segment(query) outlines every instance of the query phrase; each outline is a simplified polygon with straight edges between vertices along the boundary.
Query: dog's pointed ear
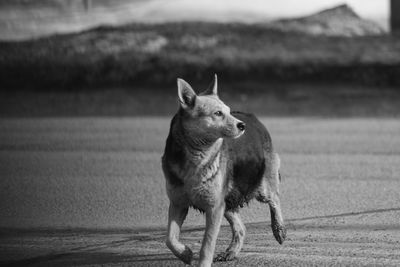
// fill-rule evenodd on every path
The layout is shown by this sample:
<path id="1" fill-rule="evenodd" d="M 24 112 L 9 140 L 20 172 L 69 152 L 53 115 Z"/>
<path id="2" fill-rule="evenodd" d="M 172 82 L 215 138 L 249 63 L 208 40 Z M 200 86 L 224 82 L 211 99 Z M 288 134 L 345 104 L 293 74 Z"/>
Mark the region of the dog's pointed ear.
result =
<path id="1" fill-rule="evenodd" d="M 218 93 L 218 81 L 217 74 L 214 74 L 214 79 L 212 83 L 210 85 L 205 91 L 200 94 L 202 95 L 217 95 Z"/>
<path id="2" fill-rule="evenodd" d="M 178 95 L 181 107 L 185 109 L 188 108 L 193 108 L 195 104 L 196 96 L 196 94 L 192 88 L 187 82 L 182 79 L 178 78 L 177 80 L 178 90 Z"/>

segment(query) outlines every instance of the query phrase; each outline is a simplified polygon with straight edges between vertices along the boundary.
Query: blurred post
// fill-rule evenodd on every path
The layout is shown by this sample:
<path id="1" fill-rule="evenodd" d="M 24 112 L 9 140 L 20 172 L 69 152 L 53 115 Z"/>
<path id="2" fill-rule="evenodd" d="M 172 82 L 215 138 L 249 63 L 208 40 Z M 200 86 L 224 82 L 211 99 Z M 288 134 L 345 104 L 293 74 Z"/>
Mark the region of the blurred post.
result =
<path id="1" fill-rule="evenodd" d="M 394 33 L 399 33 L 400 31 L 400 1 L 398 0 L 391 0 L 390 10 L 390 20 L 391 32 Z"/>
<path id="2" fill-rule="evenodd" d="M 85 11 L 88 12 L 90 11 L 92 4 L 92 0 L 83 0 L 84 8 L 85 6 Z"/>

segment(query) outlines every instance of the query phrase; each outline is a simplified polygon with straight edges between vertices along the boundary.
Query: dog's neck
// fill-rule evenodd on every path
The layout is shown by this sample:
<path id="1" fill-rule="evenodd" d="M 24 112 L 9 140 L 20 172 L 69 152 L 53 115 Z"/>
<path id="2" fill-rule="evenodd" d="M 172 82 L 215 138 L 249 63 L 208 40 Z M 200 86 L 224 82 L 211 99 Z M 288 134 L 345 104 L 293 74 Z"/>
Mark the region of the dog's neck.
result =
<path id="1" fill-rule="evenodd" d="M 191 162 L 191 163 L 200 167 L 215 165 L 219 165 L 220 154 L 223 142 L 223 139 L 221 138 L 215 140 L 211 140 L 194 135 L 189 133 L 182 122 L 183 121 L 178 121 L 174 130 L 176 140 L 185 152 L 186 159 Z"/>

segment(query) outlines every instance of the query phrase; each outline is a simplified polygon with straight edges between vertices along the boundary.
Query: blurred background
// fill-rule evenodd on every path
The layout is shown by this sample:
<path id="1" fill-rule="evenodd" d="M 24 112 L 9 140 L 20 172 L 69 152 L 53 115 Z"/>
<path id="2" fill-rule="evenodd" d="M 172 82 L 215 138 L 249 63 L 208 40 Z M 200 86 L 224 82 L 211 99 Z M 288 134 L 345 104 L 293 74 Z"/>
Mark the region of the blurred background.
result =
<path id="1" fill-rule="evenodd" d="M 170 119 L 178 108 L 176 81 L 178 77 L 185 79 L 199 92 L 211 82 L 214 73 L 218 73 L 220 98 L 234 110 L 254 112 L 270 130 L 283 164 L 283 208 L 285 217 L 290 219 L 393 208 L 392 217 L 386 217 L 385 224 L 398 222 L 400 147 L 400 5 L 398 0 L 278 0 L 148 0 L 0 0 L 0 227 L 103 228 L 165 226 L 168 202 L 166 197 L 160 163 Z M 266 208 L 256 204 L 245 211 L 246 222 L 270 220 Z M 201 224 L 202 215 L 190 215 L 188 225 Z M 367 216 L 357 220 L 367 225 L 376 222 Z"/>
<path id="2" fill-rule="evenodd" d="M 399 9 L 397 1 L 330 0 L 301 2 L 293 0 L 255 0 L 250 4 L 242 1 L 150 0 L 113 1 L 97 0 L 2 0 L 0 5 L 0 84 L 2 97 L 0 101 L 0 114 L 9 116 L 60 115 L 161 115 L 174 113 L 176 107 L 174 90 L 176 77 L 190 80 L 199 90 L 209 83 L 214 72 L 220 76 L 222 93 L 228 102 L 234 103 L 235 107 L 269 115 L 359 116 L 380 115 L 398 116 L 398 88 L 400 84 L 400 41 L 396 32 L 399 28 Z M 260 102 L 260 94 L 267 96 Z"/>

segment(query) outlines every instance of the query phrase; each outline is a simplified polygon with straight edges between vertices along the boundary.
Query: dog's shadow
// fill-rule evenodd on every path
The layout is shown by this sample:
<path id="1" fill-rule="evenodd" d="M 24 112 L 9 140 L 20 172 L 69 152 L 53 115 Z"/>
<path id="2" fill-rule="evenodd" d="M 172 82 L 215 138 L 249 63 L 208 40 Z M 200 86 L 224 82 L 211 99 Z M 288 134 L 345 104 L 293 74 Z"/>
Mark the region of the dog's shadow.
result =
<path id="1" fill-rule="evenodd" d="M 18 260 L 0 261 L 0 266 L 88 266 L 86 265 L 95 266 L 119 265 L 134 266 L 150 266 L 154 267 L 161 266 L 186 266 L 171 253 L 164 250 L 159 253 L 137 254 L 133 254 L 128 251 L 119 252 L 101 251 L 104 246 L 110 248 L 119 246 L 136 239 L 135 237 L 122 240 L 114 241 L 110 243 L 98 245 L 92 245 L 75 248 L 65 252 L 54 253 Z M 400 208 L 392 208 L 371 210 L 345 213 L 288 219 L 288 228 L 294 231 L 296 228 L 301 227 L 303 222 L 310 220 L 326 219 L 357 216 L 361 215 L 385 213 L 388 212 L 399 212 Z M 329 228 L 373 230 L 380 227 L 373 225 L 356 225 L 346 224 L 341 226 L 333 225 L 328 225 L 325 227 Z M 205 230 L 201 227 L 184 228 L 182 232 L 186 234 Z M 250 223 L 246 224 L 248 228 L 257 230 L 258 226 L 266 227 L 267 223 Z M 395 225 L 389 226 L 385 225 L 384 229 L 400 230 L 399 225 Z M 228 236 L 229 226 L 224 226 L 220 229 Z M 148 238 L 148 240 L 153 241 L 160 239 L 160 235 Z M 320 225 L 311 225 L 305 224 L 307 229 L 315 227 L 320 228 Z M 194 258 L 195 263 L 198 259 L 198 254 Z M 257 252 L 255 251 L 245 251 L 246 252 Z M 163 238 L 164 233 L 160 234 Z"/>
<path id="2" fill-rule="evenodd" d="M 125 266 L 150 266 L 154 267 L 161 266 L 186 266 L 171 253 L 148 254 L 134 255 L 106 252 L 91 252 L 83 251 L 81 252 L 61 253 L 35 257 L 27 259 L 12 261 L 0 262 L 0 266 L 59 266 L 63 267 L 74 266 L 106 266 L 110 265 Z"/>

